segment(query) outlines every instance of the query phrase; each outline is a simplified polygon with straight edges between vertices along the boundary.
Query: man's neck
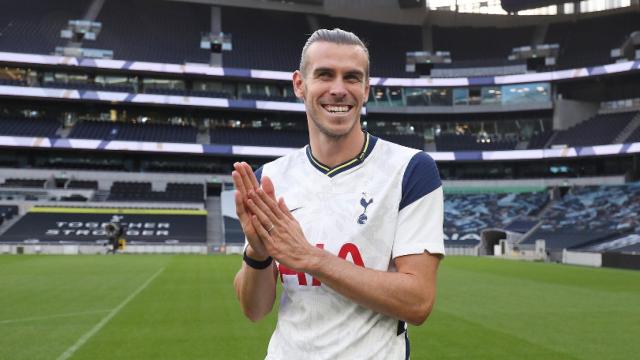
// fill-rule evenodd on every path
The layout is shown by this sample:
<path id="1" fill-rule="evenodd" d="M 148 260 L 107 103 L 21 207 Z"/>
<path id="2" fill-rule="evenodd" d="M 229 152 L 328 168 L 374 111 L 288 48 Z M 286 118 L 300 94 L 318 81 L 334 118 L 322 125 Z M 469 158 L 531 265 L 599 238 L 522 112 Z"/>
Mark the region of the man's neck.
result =
<path id="1" fill-rule="evenodd" d="M 315 158 L 323 164 L 331 168 L 354 158 L 358 156 L 362 150 L 365 139 L 365 135 L 358 126 L 355 130 L 350 132 L 346 136 L 337 138 L 329 137 L 321 133 L 310 134 L 310 144 L 312 153 Z"/>

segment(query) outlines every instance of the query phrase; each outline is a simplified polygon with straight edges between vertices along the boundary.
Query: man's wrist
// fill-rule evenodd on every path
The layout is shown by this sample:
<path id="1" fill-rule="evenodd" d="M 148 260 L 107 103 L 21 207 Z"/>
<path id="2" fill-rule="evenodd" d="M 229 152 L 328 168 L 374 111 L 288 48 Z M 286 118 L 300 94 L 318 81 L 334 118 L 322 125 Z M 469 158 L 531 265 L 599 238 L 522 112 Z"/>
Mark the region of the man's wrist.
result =
<path id="1" fill-rule="evenodd" d="M 254 269 L 258 270 L 262 270 L 267 268 L 270 267 L 274 259 L 270 256 L 263 260 L 257 260 L 248 256 L 247 254 L 247 250 L 246 248 L 243 254 L 243 260 L 246 264 L 248 266 Z"/>
<path id="2" fill-rule="evenodd" d="M 327 254 L 327 252 L 320 248 L 312 247 L 311 256 L 308 257 L 307 263 L 303 272 L 313 275 L 318 273 L 324 260 L 324 258 Z"/>
<path id="3" fill-rule="evenodd" d="M 262 254 L 258 252 L 249 245 L 245 248 L 245 252 L 246 256 L 254 260 L 259 261 L 266 261 L 270 256 L 267 254 Z"/>

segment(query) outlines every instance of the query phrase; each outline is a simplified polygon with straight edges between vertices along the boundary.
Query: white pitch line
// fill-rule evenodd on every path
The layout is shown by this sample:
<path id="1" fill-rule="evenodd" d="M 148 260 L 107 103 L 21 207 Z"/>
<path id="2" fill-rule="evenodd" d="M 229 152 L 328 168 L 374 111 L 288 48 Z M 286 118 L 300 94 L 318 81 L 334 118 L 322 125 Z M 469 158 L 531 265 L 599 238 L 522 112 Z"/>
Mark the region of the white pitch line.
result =
<path id="1" fill-rule="evenodd" d="M 86 333 L 79 338 L 77 342 L 70 347 L 62 354 L 56 360 L 65 360 L 69 358 L 93 336 L 99 331 L 130 301 L 147 287 L 165 268 L 163 267 L 153 275 L 143 284 L 131 294 L 121 303 L 108 314 L 102 320 Z"/>
<path id="2" fill-rule="evenodd" d="M 0 324 L 5 324 L 12 323 L 29 321 L 46 320 L 54 318 L 63 317 L 70 317 L 83 315 L 87 314 L 91 314 L 107 312 L 113 309 L 106 309 L 104 310 L 99 310 L 80 312 L 69 313 L 49 315 L 48 316 L 34 317 L 16 319 L 0 320 Z"/>

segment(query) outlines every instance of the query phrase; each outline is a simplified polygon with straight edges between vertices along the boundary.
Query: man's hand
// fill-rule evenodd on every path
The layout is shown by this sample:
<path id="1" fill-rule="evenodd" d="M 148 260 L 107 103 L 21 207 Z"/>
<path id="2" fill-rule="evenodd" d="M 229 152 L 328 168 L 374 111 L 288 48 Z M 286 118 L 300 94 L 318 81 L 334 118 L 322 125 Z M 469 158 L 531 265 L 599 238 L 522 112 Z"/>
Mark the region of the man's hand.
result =
<path id="1" fill-rule="evenodd" d="M 252 225 L 268 254 L 289 268 L 298 271 L 304 271 L 312 265 L 317 256 L 319 249 L 313 246 L 307 241 L 299 224 L 290 212 L 282 197 L 276 202 L 274 195 L 269 195 L 266 191 L 274 187 L 269 177 L 265 176 L 262 179 L 262 188 L 255 191 L 249 191 L 249 198 L 247 205 L 252 214 Z"/>
<path id="2" fill-rule="evenodd" d="M 235 171 L 232 172 L 232 177 L 236 188 L 235 197 L 236 211 L 243 231 L 248 241 L 250 246 L 247 250 L 248 256 L 257 260 L 263 260 L 267 258 L 269 254 L 262 241 L 258 235 L 251 219 L 252 214 L 246 206 L 249 193 L 257 191 L 260 186 L 251 168 L 246 162 L 233 164 Z M 269 186 L 263 186 L 264 192 L 274 199 L 275 197 L 273 184 L 269 181 Z"/>

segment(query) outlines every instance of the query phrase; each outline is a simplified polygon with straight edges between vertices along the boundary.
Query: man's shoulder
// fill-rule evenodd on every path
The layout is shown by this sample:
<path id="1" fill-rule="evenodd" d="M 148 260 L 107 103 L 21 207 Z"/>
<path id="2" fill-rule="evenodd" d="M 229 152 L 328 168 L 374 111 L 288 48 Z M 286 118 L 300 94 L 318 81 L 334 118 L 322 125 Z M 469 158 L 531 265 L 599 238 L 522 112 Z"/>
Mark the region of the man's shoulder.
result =
<path id="1" fill-rule="evenodd" d="M 404 166 L 408 165 L 409 163 L 418 161 L 421 163 L 435 164 L 434 160 L 425 152 L 421 150 L 404 146 L 384 139 L 378 139 L 376 145 L 381 155 L 379 159 L 386 162 L 402 164 Z"/>
<path id="2" fill-rule="evenodd" d="M 302 160 L 304 160 L 306 156 L 306 146 L 295 150 L 288 154 L 269 162 L 264 164 L 260 169 L 262 173 L 266 172 L 270 174 L 275 173 L 280 173 L 291 169 L 300 166 Z"/>

